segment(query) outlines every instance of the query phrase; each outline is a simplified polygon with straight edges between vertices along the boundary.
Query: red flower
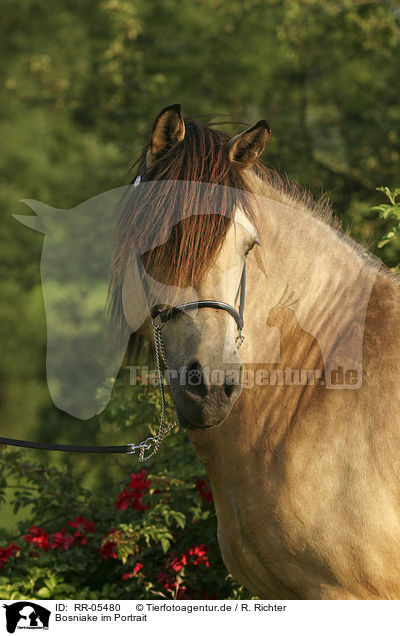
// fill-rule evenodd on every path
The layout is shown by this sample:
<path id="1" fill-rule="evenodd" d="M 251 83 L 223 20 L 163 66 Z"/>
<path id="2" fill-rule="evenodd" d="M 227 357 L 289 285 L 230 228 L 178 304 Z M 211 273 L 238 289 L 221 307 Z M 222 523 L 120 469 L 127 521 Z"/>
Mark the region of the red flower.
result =
<path id="1" fill-rule="evenodd" d="M 211 594 L 207 589 L 196 596 L 196 598 L 201 599 L 207 599 L 218 600 L 219 597 L 216 596 Z"/>
<path id="2" fill-rule="evenodd" d="M 190 548 L 188 555 L 192 558 L 193 565 L 203 564 L 207 567 L 209 567 L 209 563 L 207 555 L 208 549 L 209 551 L 209 546 L 205 545 L 206 544 L 201 544 L 201 545 Z"/>
<path id="3" fill-rule="evenodd" d="M 144 566 L 141 562 L 137 562 L 133 569 L 133 574 L 137 574 Z"/>
<path id="4" fill-rule="evenodd" d="M 51 549 L 61 548 L 67 551 L 73 544 L 78 545 L 85 545 L 87 542 L 87 538 L 86 533 L 90 533 L 95 531 L 95 523 L 86 520 L 82 517 L 77 516 L 74 520 L 67 521 L 67 526 L 78 529 L 72 534 L 66 534 L 66 525 L 58 532 L 53 533 Z"/>
<path id="5" fill-rule="evenodd" d="M 4 567 L 4 566 L 7 561 L 13 554 L 14 553 L 19 551 L 19 546 L 16 545 L 10 542 L 9 546 L 2 548 L 0 548 L 0 568 Z"/>
<path id="6" fill-rule="evenodd" d="M 134 474 L 130 474 L 131 480 L 130 484 L 127 486 L 136 491 L 148 491 L 152 481 L 146 479 L 146 471 L 147 470 L 143 469 L 139 472 Z"/>
<path id="7" fill-rule="evenodd" d="M 101 547 L 100 545 L 99 551 L 100 555 L 104 560 L 108 560 L 111 558 L 117 559 L 117 554 L 116 549 L 118 544 L 110 538 L 108 541 L 104 541 L 108 536 L 113 537 L 117 537 L 120 533 L 114 529 L 108 533 L 103 537 Z"/>
<path id="8" fill-rule="evenodd" d="M 149 504 L 142 504 L 142 495 L 135 492 L 131 492 L 126 487 L 118 497 L 116 504 L 116 509 L 119 509 L 123 511 L 130 507 L 138 511 L 146 510 L 149 506 Z"/>
<path id="9" fill-rule="evenodd" d="M 203 499 L 207 501 L 212 502 L 213 501 L 211 489 L 209 484 L 206 480 L 199 478 L 197 478 L 196 483 L 196 487 L 199 493 L 199 496 Z"/>
<path id="10" fill-rule="evenodd" d="M 146 479 L 146 470 L 145 469 L 135 474 L 130 474 L 131 480 L 127 487 L 119 494 L 116 504 L 116 509 L 119 509 L 123 511 L 130 507 L 138 511 L 146 510 L 149 506 L 149 504 L 143 504 L 142 501 L 144 493 L 148 491 L 151 483 L 150 481 Z"/>
<path id="11" fill-rule="evenodd" d="M 157 583 L 163 587 L 167 591 L 173 593 L 173 597 L 177 599 L 188 599 L 187 592 L 187 588 L 183 585 L 182 585 L 177 581 L 173 579 L 165 573 L 160 573 L 157 579 Z"/>
<path id="12" fill-rule="evenodd" d="M 166 567 L 171 569 L 176 572 L 180 571 L 183 567 L 187 565 L 187 555 L 184 553 L 181 557 L 173 559 L 172 561 L 167 562 L 167 563 Z"/>
<path id="13" fill-rule="evenodd" d="M 205 544 L 191 547 L 188 551 L 184 552 L 180 557 L 170 557 L 164 566 L 164 571 L 160 573 L 157 578 L 157 583 L 165 590 L 173 595 L 173 598 L 180 599 L 185 599 L 194 598 L 189 593 L 186 587 L 182 583 L 182 574 L 177 574 L 186 566 L 194 566 L 203 565 L 209 568 L 209 563 L 207 554 L 209 550 L 209 546 Z M 204 598 L 208 598 L 208 593 Z"/>
<path id="14" fill-rule="evenodd" d="M 168 577 L 166 573 L 162 572 L 158 575 L 157 579 L 157 583 L 166 589 L 170 589 L 174 582 L 170 577 Z"/>
<path id="15" fill-rule="evenodd" d="M 136 574 L 144 567 L 142 563 L 138 562 L 137 562 L 134 567 L 132 571 L 133 572 L 124 573 L 121 577 L 122 580 L 126 580 L 131 578 Z"/>
<path id="16" fill-rule="evenodd" d="M 51 549 L 61 548 L 67 550 L 73 545 L 74 539 L 72 535 L 66 535 L 66 529 L 64 526 L 61 531 L 53 533 L 52 541 L 51 545 Z"/>
<path id="17" fill-rule="evenodd" d="M 78 531 L 76 531 L 73 536 L 74 542 L 77 545 L 86 545 L 88 540 L 87 537 Z"/>
<path id="18" fill-rule="evenodd" d="M 49 549 L 49 534 L 42 528 L 37 528 L 36 526 L 32 526 L 28 529 L 30 534 L 25 535 L 24 538 L 27 541 L 33 544 L 37 547 L 39 547 L 46 551 L 50 550 Z"/>
<path id="19" fill-rule="evenodd" d="M 178 572 L 184 567 L 188 565 L 196 565 L 203 564 L 207 567 L 209 567 L 209 563 L 207 555 L 208 549 L 209 551 L 209 546 L 202 544 L 201 545 L 192 547 L 186 552 L 179 557 L 174 558 L 170 558 L 165 565 L 165 569 L 170 570 L 174 572 Z M 165 578 L 167 575 L 162 574 L 161 576 Z"/>
<path id="20" fill-rule="evenodd" d="M 73 533 L 74 541 L 75 545 L 85 545 L 87 542 L 87 537 L 82 533 L 82 529 L 86 533 L 91 533 L 95 531 L 96 527 L 94 523 L 83 518 L 84 517 L 77 516 L 74 521 L 69 521 L 68 525 L 78 529 Z"/>
<path id="21" fill-rule="evenodd" d="M 99 548 L 99 552 L 101 556 L 104 560 L 108 560 L 111 558 L 117 558 L 116 549 L 116 545 L 113 541 L 109 541 L 105 543 Z"/>
<path id="22" fill-rule="evenodd" d="M 86 533 L 91 533 L 95 531 L 96 527 L 94 523 L 86 520 L 82 517 L 77 516 L 74 521 L 68 521 L 68 525 L 77 528 L 81 530 L 83 529 Z"/>

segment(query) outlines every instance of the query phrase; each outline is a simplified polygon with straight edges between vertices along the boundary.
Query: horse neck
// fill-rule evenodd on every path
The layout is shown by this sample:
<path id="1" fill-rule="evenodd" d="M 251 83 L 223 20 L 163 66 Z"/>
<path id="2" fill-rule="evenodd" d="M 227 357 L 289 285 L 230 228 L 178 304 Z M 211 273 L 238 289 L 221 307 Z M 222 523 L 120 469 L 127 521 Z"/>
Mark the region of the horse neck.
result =
<path id="1" fill-rule="evenodd" d="M 289 200 L 282 196 L 281 200 L 263 196 L 257 196 L 259 210 L 258 223 L 261 239 L 261 254 L 265 275 L 260 270 L 255 254 L 249 260 L 246 327 L 247 347 L 243 347 L 244 361 L 248 363 L 272 363 L 285 362 L 298 369 L 311 368 L 304 363 L 319 365 L 321 356 L 326 364 L 330 359 L 332 364 L 341 358 L 348 364 L 361 362 L 362 328 L 371 292 L 377 273 L 377 268 L 372 260 L 367 260 L 362 254 L 362 249 L 350 241 L 304 206 Z M 266 325 L 270 310 L 280 313 L 280 319 L 276 327 L 272 329 Z M 286 290 L 296 302 L 292 307 L 286 307 L 284 298 L 280 309 L 279 304 Z M 356 319 L 359 329 L 349 333 L 350 326 L 354 325 Z M 339 346 L 341 355 L 332 356 Z M 348 346 L 347 354 L 342 350 Z"/>
<path id="2" fill-rule="evenodd" d="M 335 388 L 356 389 L 367 384 L 368 368 L 375 364 L 378 368 L 389 347 L 396 341 L 396 355 L 400 356 L 400 346 L 396 316 L 400 310 L 399 283 L 378 272 L 379 263 L 364 257 L 362 248 L 352 243 L 305 207 L 272 191 L 268 197 L 257 195 L 259 213 L 257 221 L 261 245 L 249 253 L 245 311 L 244 342 L 240 350 L 246 373 L 242 393 L 223 426 L 212 429 L 205 435 L 190 433 L 199 457 L 211 474 L 229 472 L 238 461 L 248 466 L 248 452 L 256 453 L 261 463 L 268 462 L 292 428 L 311 417 L 309 412 L 314 409 L 315 421 L 319 422 L 327 404 L 337 419 L 337 400 L 341 400 L 341 408 L 351 412 L 358 400 L 367 400 L 370 392 L 354 390 L 334 391 Z M 285 371 L 294 370 L 325 372 L 326 384 L 289 384 Z M 274 327 L 267 325 L 268 315 L 274 309 L 282 312 Z M 356 384 L 340 387 L 345 371 L 351 371 L 350 381 Z M 293 290 L 295 304 L 285 307 L 285 289 L 287 296 Z M 275 375 L 276 384 L 271 384 L 271 370 Z M 333 376 L 340 385 L 333 385 Z M 344 406 L 350 399 L 351 405 Z"/>

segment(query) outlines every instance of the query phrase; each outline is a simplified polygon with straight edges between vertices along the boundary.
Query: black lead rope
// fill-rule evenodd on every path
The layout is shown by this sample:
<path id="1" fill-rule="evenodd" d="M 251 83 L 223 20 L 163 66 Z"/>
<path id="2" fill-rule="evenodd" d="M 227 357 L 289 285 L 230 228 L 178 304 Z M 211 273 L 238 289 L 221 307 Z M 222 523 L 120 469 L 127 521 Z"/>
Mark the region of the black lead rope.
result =
<path id="1" fill-rule="evenodd" d="M 7 445 L 31 448 L 41 450 L 64 451 L 70 452 L 93 453 L 123 453 L 128 454 L 134 452 L 132 449 L 133 444 L 117 446 L 85 446 L 49 443 L 41 442 L 28 441 L 9 438 L 0 437 L 0 445 Z"/>
<path id="2" fill-rule="evenodd" d="M 164 431 L 160 439 L 157 437 L 150 437 L 139 444 L 132 443 L 118 446 L 86 446 L 40 442 L 21 440 L 10 438 L 0 437 L 0 445 L 23 447 L 41 450 L 86 453 L 107 453 L 134 454 L 136 450 L 140 451 L 139 457 L 140 461 L 144 461 L 152 456 L 156 452 L 165 432 Z M 152 319 L 159 317 L 162 325 L 178 313 L 185 310 L 191 310 L 199 308 L 206 307 L 225 310 L 233 317 L 236 323 L 239 334 L 237 348 L 240 346 L 244 338 L 242 332 L 244 323 L 243 318 L 245 299 L 246 275 L 246 264 L 244 264 L 241 277 L 240 286 L 240 291 L 239 312 L 232 306 L 223 302 L 212 300 L 203 300 L 191 302 L 163 310 L 154 308 L 151 313 Z M 146 457 L 143 455 L 150 448 L 151 454 Z"/>

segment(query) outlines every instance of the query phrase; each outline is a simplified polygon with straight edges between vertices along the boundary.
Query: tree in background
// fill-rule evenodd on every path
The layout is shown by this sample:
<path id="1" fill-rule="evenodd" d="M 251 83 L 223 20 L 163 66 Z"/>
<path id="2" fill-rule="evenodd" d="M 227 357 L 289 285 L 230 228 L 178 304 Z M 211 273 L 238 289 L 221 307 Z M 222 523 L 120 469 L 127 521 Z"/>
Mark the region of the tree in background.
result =
<path id="1" fill-rule="evenodd" d="M 1 214 L 0 265 L 2 269 L 0 329 L 0 426 L 3 435 L 84 443 L 125 442 L 128 434 L 138 440 L 158 409 L 120 380 L 115 398 L 101 417 L 82 423 L 58 411 L 52 404 L 47 389 L 45 371 L 45 320 L 41 293 L 39 265 L 42 237 L 13 221 L 10 212 L 26 213 L 27 208 L 18 202 L 22 197 L 36 198 L 54 206 L 70 208 L 96 194 L 129 182 L 129 169 L 146 140 L 155 116 L 164 105 L 181 101 L 185 115 L 210 116 L 210 121 L 251 123 L 266 117 L 272 126 L 272 140 L 263 160 L 311 189 L 319 197 L 324 190 L 354 237 L 374 250 L 383 233 L 392 231 L 389 217 L 379 218 L 372 209 L 375 184 L 384 182 L 391 191 L 399 185 L 400 132 L 400 4 L 367 0 L 333 0 L 325 4 L 314 0 L 198 0 L 187 2 L 156 0 L 56 0 L 50 5 L 43 0 L 3 0 L 0 27 L 0 55 L 4 62 L 0 70 L 0 137 L 2 141 L 0 204 Z M 93 458 L 59 455 L 50 460 L 97 494 L 112 491 L 113 485 L 132 471 L 132 458 Z M 398 263 L 398 244 L 391 240 L 378 252 L 391 268 Z M 165 449 L 148 469 L 156 473 L 166 460 Z M 14 527 L 14 519 L 3 505 L 3 523 Z M 241 130 L 243 124 L 220 124 L 229 132 Z M 70 509 L 64 523 L 75 517 Z M 205 478 L 199 466 L 198 478 Z"/>

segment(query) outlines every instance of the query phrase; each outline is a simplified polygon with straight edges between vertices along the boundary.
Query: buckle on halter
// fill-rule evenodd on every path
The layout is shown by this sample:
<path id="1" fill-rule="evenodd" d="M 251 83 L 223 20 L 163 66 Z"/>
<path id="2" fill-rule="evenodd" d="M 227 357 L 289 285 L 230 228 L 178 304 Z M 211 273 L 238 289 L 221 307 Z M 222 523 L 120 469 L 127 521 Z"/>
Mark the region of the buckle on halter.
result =
<path id="1" fill-rule="evenodd" d="M 150 313 L 151 319 L 153 324 L 155 324 L 155 320 L 159 317 L 161 322 L 161 317 L 160 317 L 163 310 L 158 307 L 153 307 Z"/>
<path id="2" fill-rule="evenodd" d="M 157 307 L 153 307 L 150 314 L 153 327 L 158 328 L 156 329 L 161 330 L 167 321 L 170 317 L 169 314 L 172 309 L 164 306 L 163 308 Z"/>

